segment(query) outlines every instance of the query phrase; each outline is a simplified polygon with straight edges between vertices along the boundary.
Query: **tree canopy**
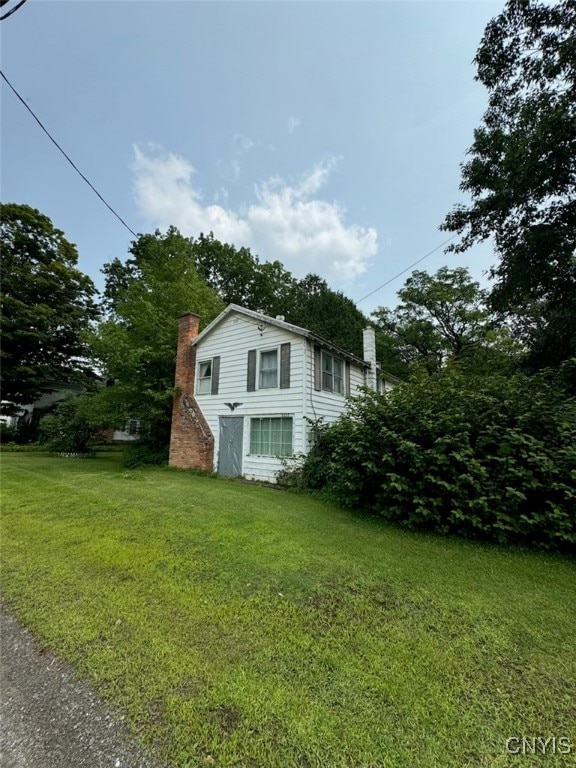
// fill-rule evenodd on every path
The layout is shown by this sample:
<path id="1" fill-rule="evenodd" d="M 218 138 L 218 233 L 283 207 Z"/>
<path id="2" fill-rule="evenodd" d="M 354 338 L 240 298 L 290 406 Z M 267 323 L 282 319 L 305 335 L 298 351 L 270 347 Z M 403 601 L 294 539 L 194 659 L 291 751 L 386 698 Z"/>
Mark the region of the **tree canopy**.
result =
<path id="1" fill-rule="evenodd" d="M 100 412 L 100 418 L 121 426 L 128 417 L 141 419 L 147 424 L 153 443 L 166 443 L 169 435 L 178 329 L 178 317 L 190 311 L 198 312 L 205 326 L 224 308 L 222 301 L 197 273 L 191 242 L 172 227 L 164 234 L 160 233 L 140 235 L 130 248 L 131 258 L 124 264 L 117 259 L 106 265 L 103 270 L 106 277 L 105 298 L 108 315 L 92 336 L 91 343 L 94 357 L 105 374 L 115 384 L 99 392 L 94 402 L 95 410 Z"/>
<path id="2" fill-rule="evenodd" d="M 456 362 L 465 366 L 483 367 L 490 363 L 497 368 L 510 363 L 514 350 L 507 328 L 496 323 L 486 305 L 487 293 L 472 279 L 466 268 L 451 269 L 443 266 L 434 276 L 422 271 L 414 271 L 399 292 L 400 303 L 394 310 L 379 308 L 372 314 L 379 328 L 394 339 L 397 353 L 406 364 L 423 366 L 428 373 L 433 374 L 441 370 L 447 361 Z"/>
<path id="3" fill-rule="evenodd" d="M 282 313 L 287 321 L 310 330 L 347 351 L 362 358 L 362 331 L 370 323 L 365 315 L 358 309 L 354 303 L 341 292 L 332 290 L 324 279 L 312 273 L 295 282 Z"/>
<path id="4" fill-rule="evenodd" d="M 1 281 L 2 367 L 2 399 L 16 405 L 28 405 L 45 392 L 54 391 L 56 383 L 79 381 L 91 372 L 85 358 L 87 348 L 82 336 L 99 313 L 94 300 L 96 290 L 90 278 L 77 268 L 78 256 L 75 246 L 66 239 L 63 232 L 55 227 L 47 216 L 27 205 L 0 204 Z"/>
<path id="5" fill-rule="evenodd" d="M 160 234 L 142 236 L 133 246 L 130 258 L 125 262 L 116 259 L 104 266 L 106 285 L 104 293 L 104 303 L 107 311 L 114 313 L 119 297 L 123 296 L 128 286 L 142 280 L 141 253 L 162 243 L 162 249 L 185 250 L 188 266 L 193 265 L 196 275 L 220 298 L 224 305 L 232 303 L 272 316 L 283 315 L 288 322 L 307 328 L 346 350 L 362 356 L 362 331 L 370 321 L 342 292 L 332 290 L 324 279 L 314 273 L 297 280 L 279 261 L 262 261 L 247 248 L 236 248 L 233 244 L 219 242 L 212 233 L 194 238 L 187 238 L 171 227 L 164 236 Z M 191 305 L 187 309 L 201 313 Z"/>
<path id="6" fill-rule="evenodd" d="M 191 240 L 198 272 L 226 303 L 235 303 L 255 311 L 262 311 L 270 316 L 283 315 L 287 321 L 308 329 L 328 339 L 345 350 L 362 356 L 362 331 L 368 323 L 367 317 L 343 293 L 330 289 L 326 281 L 317 274 L 309 274 L 298 280 L 278 261 L 262 261 L 247 248 L 240 248 L 220 242 L 211 234 Z"/>
<path id="7" fill-rule="evenodd" d="M 488 90 L 489 103 L 481 126 L 475 131 L 469 159 L 462 167 L 461 189 L 471 195 L 471 204 L 457 206 L 446 218 L 442 228 L 463 234 L 461 241 L 450 249 L 461 253 L 475 243 L 492 237 L 499 260 L 491 272 L 496 282 L 490 299 L 494 309 L 515 318 L 515 329 L 529 345 L 533 366 L 557 365 L 576 353 L 576 0 L 561 0 L 553 4 L 529 0 L 509 0 L 503 12 L 488 24 L 476 56 L 477 78 Z"/>
<path id="8" fill-rule="evenodd" d="M 255 311 L 260 310 L 271 316 L 283 313 L 296 282 L 293 276 L 279 261 L 263 262 L 246 247 L 238 248 L 231 244 L 218 241 L 211 232 L 207 236 L 202 234 L 195 240 L 190 240 L 198 273 L 213 290 L 218 294 L 225 304 L 234 303 Z"/>

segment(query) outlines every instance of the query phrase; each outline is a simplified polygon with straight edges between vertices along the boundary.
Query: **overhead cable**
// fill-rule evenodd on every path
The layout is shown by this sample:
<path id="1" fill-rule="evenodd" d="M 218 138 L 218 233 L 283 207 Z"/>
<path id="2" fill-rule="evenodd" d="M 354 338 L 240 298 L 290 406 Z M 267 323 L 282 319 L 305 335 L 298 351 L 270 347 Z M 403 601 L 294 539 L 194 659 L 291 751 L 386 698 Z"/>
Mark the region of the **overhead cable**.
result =
<path id="1" fill-rule="evenodd" d="M 9 17 L 17 11 L 26 1 L 27 0 L 20 0 L 20 1 L 16 6 L 6 13 L 4 15 L 0 16 L 0 21 L 3 21 Z M 0 4 L 0 8 L 4 6 L 8 0 L 6 0 Z"/>
<path id="2" fill-rule="evenodd" d="M 9 87 L 35 120 L 40 127 L 69 163 L 103 203 L 132 235 L 137 238 L 137 234 L 132 230 L 124 220 L 103 197 L 89 180 L 80 170 L 68 155 L 53 137 L 40 120 L 10 82 L 4 73 L 0 69 L 0 74 Z"/>
<path id="3" fill-rule="evenodd" d="M 363 301 L 389 284 L 410 270 L 415 266 L 447 244 L 457 236 L 458 232 L 452 236 L 403 270 L 379 286 L 363 297 L 355 302 L 357 304 Z"/>

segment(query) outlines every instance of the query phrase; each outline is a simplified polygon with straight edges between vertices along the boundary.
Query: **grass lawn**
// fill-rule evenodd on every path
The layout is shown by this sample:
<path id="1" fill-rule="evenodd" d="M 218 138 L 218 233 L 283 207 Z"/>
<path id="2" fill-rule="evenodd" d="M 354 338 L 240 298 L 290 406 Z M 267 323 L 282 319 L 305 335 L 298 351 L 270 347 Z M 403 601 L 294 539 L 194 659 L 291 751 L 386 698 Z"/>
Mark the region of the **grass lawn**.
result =
<path id="1" fill-rule="evenodd" d="M 74 665 L 125 716 L 135 734 L 174 766 L 225 766 L 273 768 L 446 768 L 518 766 L 567 766 L 576 764 L 576 566 L 569 559 L 406 533 L 307 497 L 241 483 L 167 470 L 124 471 L 113 452 L 94 460 L 60 459 L 30 454 L 2 454 L 2 588 L 4 599 L 41 640 Z M 507 737 L 569 737 L 573 753 L 511 755 L 505 750 Z"/>

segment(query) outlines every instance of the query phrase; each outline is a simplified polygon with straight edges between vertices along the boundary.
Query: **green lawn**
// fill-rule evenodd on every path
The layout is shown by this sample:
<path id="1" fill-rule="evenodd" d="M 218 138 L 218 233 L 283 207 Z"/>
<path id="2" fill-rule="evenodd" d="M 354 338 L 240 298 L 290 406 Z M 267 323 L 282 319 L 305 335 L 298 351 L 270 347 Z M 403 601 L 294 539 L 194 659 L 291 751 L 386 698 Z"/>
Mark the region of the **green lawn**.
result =
<path id="1" fill-rule="evenodd" d="M 56 459 L 34 454 L 3 454 L 2 587 L 4 598 L 42 641 L 75 665 L 126 716 L 135 734 L 174 766 L 236 766 L 240 768 L 342 767 L 441 768 L 574 765 L 576 761 L 576 566 L 567 559 L 406 533 L 306 497 L 242 483 L 159 469 L 126 472 L 119 467 L 117 453 L 94 460 Z M 573 754 L 509 755 L 504 742 L 511 736 L 570 738 Z"/>

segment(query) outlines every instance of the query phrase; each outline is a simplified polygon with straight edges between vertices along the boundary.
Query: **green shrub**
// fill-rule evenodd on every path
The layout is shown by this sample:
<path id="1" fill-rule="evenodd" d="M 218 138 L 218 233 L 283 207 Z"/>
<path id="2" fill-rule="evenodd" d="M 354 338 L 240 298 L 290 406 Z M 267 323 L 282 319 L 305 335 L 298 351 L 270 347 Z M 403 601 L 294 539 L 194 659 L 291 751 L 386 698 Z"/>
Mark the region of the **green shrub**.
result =
<path id="1" fill-rule="evenodd" d="M 11 443 L 15 442 L 16 438 L 16 431 L 15 427 L 6 424 L 0 421 L 0 444 Z"/>
<path id="2" fill-rule="evenodd" d="M 169 451 L 168 446 L 159 448 L 158 446 L 148 444 L 144 442 L 139 442 L 131 445 L 126 449 L 123 455 L 123 465 L 125 468 L 132 469 L 147 465 L 162 465 L 168 463 Z"/>
<path id="3" fill-rule="evenodd" d="M 576 402 L 544 377 L 511 376 L 471 377 L 449 369 L 440 375 L 400 385 L 386 396 L 368 392 L 352 402 L 348 413 L 332 426 L 320 430 L 319 437 L 304 466 L 304 482 L 309 488 L 326 488 L 342 505 L 363 507 L 410 528 L 565 550 L 576 545 Z"/>
<path id="4" fill-rule="evenodd" d="M 298 490 L 304 490 L 305 486 L 304 475 L 304 467 L 305 455 L 300 452 L 289 457 L 281 457 L 282 469 L 275 473 L 277 485 L 282 488 Z"/>
<path id="5" fill-rule="evenodd" d="M 48 450 L 53 453 L 68 455 L 93 455 L 93 447 L 100 428 L 91 422 L 83 412 L 81 398 L 72 396 L 59 403 L 54 412 L 44 417 L 40 423 L 40 443 Z"/>
<path id="6" fill-rule="evenodd" d="M 4 443 L 4 441 L 0 446 L 0 451 L 8 453 L 34 453 L 41 452 L 46 449 L 37 444 L 21 444 L 13 442 Z"/>

